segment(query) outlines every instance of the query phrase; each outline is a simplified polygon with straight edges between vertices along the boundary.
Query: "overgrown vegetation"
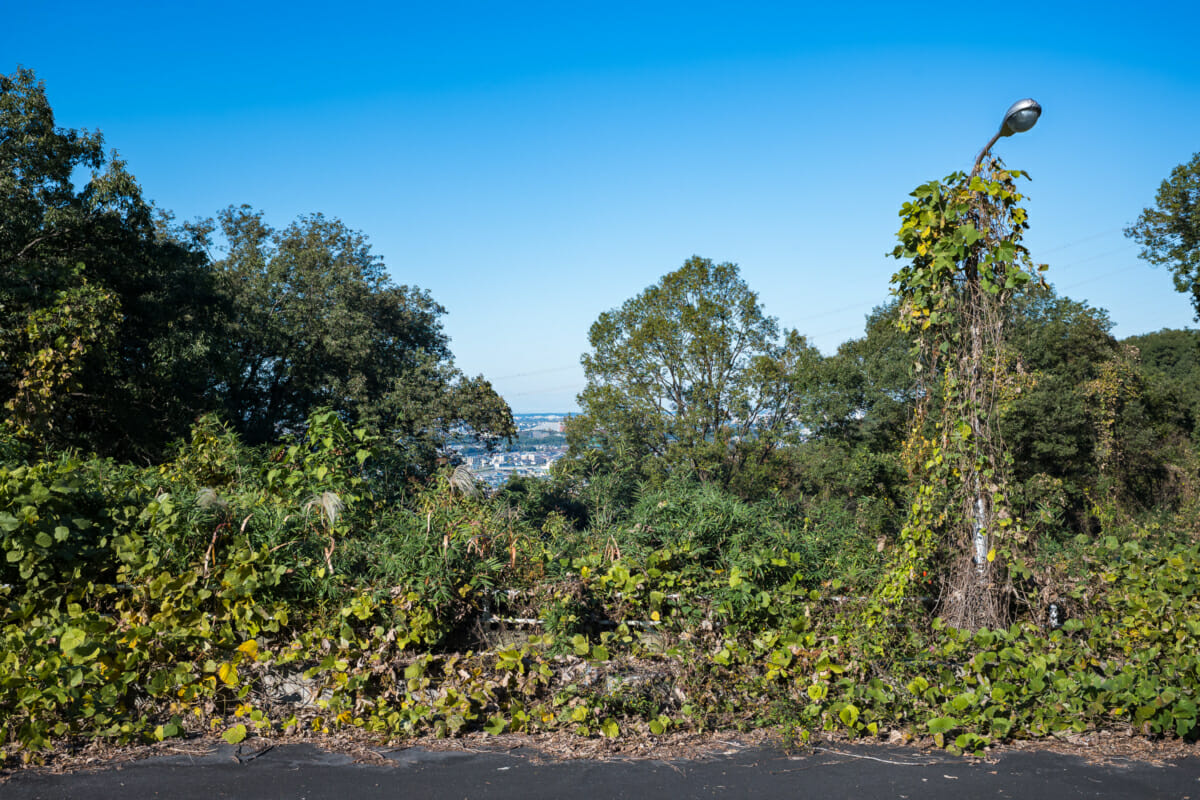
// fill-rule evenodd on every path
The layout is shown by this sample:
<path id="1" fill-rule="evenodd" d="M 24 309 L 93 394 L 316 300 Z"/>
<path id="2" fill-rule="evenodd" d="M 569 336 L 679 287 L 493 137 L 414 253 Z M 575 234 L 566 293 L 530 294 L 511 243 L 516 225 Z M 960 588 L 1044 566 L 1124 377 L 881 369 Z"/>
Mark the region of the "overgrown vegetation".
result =
<path id="1" fill-rule="evenodd" d="M 803 741 L 815 735 L 928 737 L 954 752 L 978 752 L 995 742 L 1113 728 L 1151 737 L 1196 738 L 1200 647 L 1200 470 L 1195 389 L 1200 383 L 1196 333 L 1170 330 L 1116 342 L 1105 313 L 1018 279 L 1014 172 L 923 186 L 905 212 L 898 297 L 869 316 L 866 335 L 825 358 L 767 316 L 733 265 L 694 258 L 593 327 L 583 414 L 568 430 L 569 451 L 548 480 L 517 478 L 491 494 L 448 459 L 447 438 L 473 433 L 491 443 L 511 435 L 511 414 L 485 381 L 458 375 L 436 319 L 442 310 L 421 290 L 392 285 L 358 233 L 316 215 L 276 233 L 252 209 L 232 208 L 220 216 L 227 244 L 215 260 L 205 249 L 209 228 L 173 229 L 155 217 L 119 163 L 77 192 L 71 171 L 104 162 L 98 135 L 56 129 L 40 86 L 25 71 L 3 78 L 0 147 L 0 379 L 0 761 L 25 764 L 88 741 L 140 742 L 211 733 L 230 741 L 357 729 L 383 740 L 423 735 L 555 731 L 607 737 L 774 726 Z M 945 616 L 971 545 L 972 502 L 986 480 L 988 536 L 984 587 L 1004 607 L 990 625 Z M 1009 227 L 983 228 L 978 204 L 1003 204 Z M 964 295 L 964 263 L 996 304 Z M 975 324 L 1003 328 L 965 359 Z M 987 397 L 963 390 L 983 365 L 990 380 Z"/>

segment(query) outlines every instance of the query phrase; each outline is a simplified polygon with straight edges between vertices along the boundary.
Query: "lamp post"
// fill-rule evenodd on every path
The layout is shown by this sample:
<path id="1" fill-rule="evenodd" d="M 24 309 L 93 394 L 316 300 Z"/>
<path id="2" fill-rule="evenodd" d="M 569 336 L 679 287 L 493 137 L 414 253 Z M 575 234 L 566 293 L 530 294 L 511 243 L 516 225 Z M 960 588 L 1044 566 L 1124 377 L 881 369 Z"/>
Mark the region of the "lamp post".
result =
<path id="1" fill-rule="evenodd" d="M 977 465 L 972 471 L 973 510 L 972 531 L 973 560 L 978 578 L 983 579 L 986 571 L 989 546 L 987 529 L 988 505 L 982 479 Z M 1006 112 L 1000 127 L 979 153 L 975 161 L 971 176 L 975 176 L 980 171 L 982 163 L 992 147 L 1000 138 L 1027 131 L 1035 125 L 1042 111 L 1040 104 L 1029 97 L 1012 104 Z M 972 378 L 980 368 L 984 348 L 978 320 L 973 320 L 971 327 L 970 355 L 972 366 Z M 978 295 L 979 289 L 978 266 L 978 255 L 976 250 L 968 259 L 966 265 L 967 291 L 969 296 Z M 981 441 L 981 427 L 978 415 L 977 397 L 971 396 L 972 409 L 970 425 L 973 441 L 977 443 Z M 975 225 L 978 230 L 986 229 L 982 206 L 975 205 Z M 978 382 L 971 380 L 969 392 L 978 387 Z"/>
<path id="2" fill-rule="evenodd" d="M 972 174 L 977 173 L 981 167 L 982 161 L 999 138 L 1010 136 L 1015 133 L 1022 133 L 1032 128 L 1036 123 L 1042 111 L 1040 104 L 1029 97 L 1016 102 L 1006 111 L 1005 116 L 998 131 L 988 142 L 980 152 L 975 161 Z"/>

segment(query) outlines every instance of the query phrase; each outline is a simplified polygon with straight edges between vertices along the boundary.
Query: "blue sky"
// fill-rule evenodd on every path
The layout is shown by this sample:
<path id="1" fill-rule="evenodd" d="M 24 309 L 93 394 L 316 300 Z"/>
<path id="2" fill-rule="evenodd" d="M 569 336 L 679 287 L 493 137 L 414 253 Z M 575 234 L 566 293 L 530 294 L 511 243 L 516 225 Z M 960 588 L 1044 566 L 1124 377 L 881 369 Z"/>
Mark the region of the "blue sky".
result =
<path id="1" fill-rule="evenodd" d="M 865 314 L 887 298 L 898 209 L 914 186 L 969 166 L 1011 102 L 1030 95 L 1045 107 L 1038 126 L 995 147 L 1010 166 L 1029 171 L 1030 249 L 1062 293 L 1109 310 L 1118 336 L 1195 324 L 1188 299 L 1173 291 L 1169 273 L 1147 267 L 1121 231 L 1151 202 L 1161 179 L 1200 148 L 1200 65 L 1194 43 L 1200 12 L 1194 3 L 847 4 L 672 2 L 208 3 L 47 2 L 6 7 L 0 33 L 0 71 L 29 66 L 44 80 L 60 125 L 101 130 L 157 204 L 184 219 L 211 215 L 228 204 L 251 203 L 279 228 L 304 213 L 322 212 L 366 233 L 397 282 L 426 288 L 448 311 L 443 321 L 460 368 L 489 377 L 517 412 L 571 410 L 584 378 L 578 364 L 591 322 L 695 255 L 736 263 L 769 312 L 828 352 L 862 333 Z"/>

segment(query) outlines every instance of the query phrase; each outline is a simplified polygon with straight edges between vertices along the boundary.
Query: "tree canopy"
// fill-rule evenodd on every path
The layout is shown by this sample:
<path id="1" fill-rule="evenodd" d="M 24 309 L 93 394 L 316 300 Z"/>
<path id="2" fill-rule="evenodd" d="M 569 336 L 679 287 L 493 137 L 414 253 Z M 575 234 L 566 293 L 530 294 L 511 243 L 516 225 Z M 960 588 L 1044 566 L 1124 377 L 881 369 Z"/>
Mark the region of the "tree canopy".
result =
<path id="1" fill-rule="evenodd" d="M 53 446 L 81 446 L 110 454 L 146 457 L 185 432 L 195 414 L 210 405 L 210 378 L 220 333 L 212 315 L 219 305 L 203 253 L 185 239 L 168 234 L 162 217 L 142 196 L 141 189 L 119 158 L 105 156 L 101 134 L 57 127 L 43 87 L 30 70 L 21 69 L 11 76 L 0 76 L 0 386 L 13 420 L 32 438 Z M 73 181 L 80 171 L 89 174 L 81 189 Z"/>
<path id="2" fill-rule="evenodd" d="M 267 224 L 262 213 L 245 206 L 230 207 L 211 220 L 179 225 L 143 198 L 141 189 L 120 158 L 105 155 L 101 134 L 58 127 L 43 86 L 29 69 L 0 77 L 0 396 L 12 424 L 23 439 L 51 448 L 75 447 L 121 458 L 155 459 L 186 432 L 198 415 L 221 408 L 249 442 L 263 443 L 300 430 L 316 408 L 331 407 L 347 420 L 384 436 L 408 465 L 428 465 L 452 429 L 463 428 L 490 443 L 516 434 L 510 410 L 483 377 L 467 378 L 456 369 L 439 319 L 445 310 L 421 289 L 394 284 L 362 234 L 320 214 L 306 215 L 279 232 Z M 213 260 L 214 237 L 221 257 Z"/>
<path id="3" fill-rule="evenodd" d="M 318 214 L 303 217 L 279 232 L 268 225 L 259 211 L 243 206 L 226 208 L 218 217 L 225 255 L 214 263 L 220 290 L 227 299 L 230 344 L 228 380 L 219 393 L 229 417 L 250 442 L 263 442 L 300 427 L 315 407 L 328 406 L 400 444 L 425 461 L 451 428 L 463 425 L 487 441 L 515 435 L 510 412 L 483 378 L 467 379 L 455 369 L 440 319 L 445 310 L 421 289 L 394 284 L 363 235 L 338 221 Z"/>
<path id="4" fill-rule="evenodd" d="M 835 354 L 823 360 L 822 379 L 815 400 L 818 412 L 813 431 L 820 436 L 854 444 L 863 443 L 875 450 L 882 451 L 898 447 L 906 433 L 906 425 L 917 395 L 910 364 L 911 341 L 897 326 L 898 306 L 894 301 L 875 308 L 867 317 L 865 336 L 843 342 Z"/>
<path id="5" fill-rule="evenodd" d="M 588 383 L 578 398 L 584 413 L 570 421 L 568 439 L 574 456 L 596 448 L 627 454 L 650 472 L 686 468 L 703 480 L 729 481 L 731 468 L 751 458 L 761 460 L 787 438 L 798 436 L 809 414 L 804 383 L 812 378 L 820 354 L 797 332 L 786 331 L 781 342 L 777 320 L 764 314 L 756 294 L 741 280 L 736 265 L 695 257 L 617 309 L 604 312 L 588 331 L 592 352 L 581 357 Z"/>
<path id="6" fill-rule="evenodd" d="M 1189 162 L 1176 166 L 1161 184 L 1157 192 L 1154 207 L 1145 208 L 1135 223 L 1125 230 L 1125 234 L 1142 245 L 1141 257 L 1156 266 L 1166 266 L 1172 271 L 1176 289 L 1180 292 L 1190 293 L 1197 320 L 1200 320 L 1200 153 L 1196 153 Z"/>

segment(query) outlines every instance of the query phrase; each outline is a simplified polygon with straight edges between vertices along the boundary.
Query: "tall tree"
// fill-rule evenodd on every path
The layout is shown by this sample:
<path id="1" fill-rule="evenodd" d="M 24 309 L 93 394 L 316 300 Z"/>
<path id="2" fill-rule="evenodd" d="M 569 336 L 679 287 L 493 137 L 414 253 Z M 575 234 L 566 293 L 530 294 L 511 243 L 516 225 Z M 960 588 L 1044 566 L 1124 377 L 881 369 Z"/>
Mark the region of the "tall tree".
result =
<path id="1" fill-rule="evenodd" d="M 1120 452 L 1125 456 L 1122 466 L 1126 479 L 1125 492 L 1144 507 L 1166 508 L 1186 499 L 1190 489 L 1183 477 L 1189 474 L 1189 464 L 1193 459 L 1197 441 L 1200 437 L 1200 332 L 1193 330 L 1163 330 L 1122 340 L 1122 345 L 1137 352 L 1140 360 L 1141 394 L 1125 408 L 1118 432 Z"/>
<path id="2" fill-rule="evenodd" d="M 1099 377 L 1102 365 L 1120 358 L 1120 348 L 1109 333 L 1112 323 L 1104 311 L 1058 295 L 1050 287 L 1038 287 L 1012 299 L 1008 312 L 1012 383 L 997 423 L 1001 437 L 1012 458 L 1012 476 L 1024 491 L 1030 518 L 1038 505 L 1065 512 L 1073 524 L 1060 530 L 1085 530 L 1089 495 L 1094 496 L 1097 477 L 1096 453 L 1098 425 L 1088 386 Z"/>
<path id="3" fill-rule="evenodd" d="M 777 319 L 765 315 L 755 293 L 740 279 L 736 265 L 694 257 L 618 309 L 604 312 L 589 330 L 592 352 L 581 357 L 588 383 L 578 399 L 583 413 L 568 422 L 569 454 L 579 459 L 599 449 L 621 454 L 648 475 L 685 467 L 701 479 L 727 483 L 745 459 L 763 459 L 790 436 L 798 436 L 808 415 L 805 382 L 811 379 L 821 356 L 795 331 L 787 331 L 780 343 Z"/>
<path id="4" fill-rule="evenodd" d="M 265 442 L 300 428 L 313 409 L 325 405 L 381 434 L 413 460 L 427 463 L 452 429 L 463 426 L 487 442 L 516 435 L 510 411 L 483 377 L 468 379 L 455 368 L 439 317 L 445 312 L 427 293 L 414 287 L 394 285 L 362 234 L 320 214 L 303 217 L 279 232 L 267 225 L 261 212 L 243 206 L 226 208 L 218 217 L 225 255 L 214 263 L 221 290 L 228 299 L 231 364 L 220 392 L 231 420 L 250 442 Z"/>
<path id="5" fill-rule="evenodd" d="M 1194 369 L 1200 356 L 1194 331 L 1163 331 L 1117 342 L 1111 335 L 1112 323 L 1105 311 L 1054 293 L 1049 287 L 1039 287 L 1016 298 L 1010 308 L 1010 345 L 1017 377 L 999 419 L 999 432 L 1013 459 L 1012 474 L 1023 495 L 1025 518 L 1045 517 L 1046 510 L 1061 518 L 1043 532 L 1061 536 L 1092 530 L 1096 501 L 1110 501 L 1130 509 L 1165 508 L 1173 502 L 1170 476 L 1182 473 L 1169 465 L 1187 461 L 1186 448 L 1195 426 L 1198 378 Z"/>
<path id="6" fill-rule="evenodd" d="M 1196 314 L 1196 319 L 1200 321 L 1200 153 L 1196 153 L 1188 163 L 1175 166 L 1169 177 L 1160 184 L 1153 207 L 1144 209 L 1136 222 L 1125 230 L 1125 234 L 1142 245 L 1141 257 L 1156 266 L 1164 265 L 1171 269 L 1177 291 L 1190 294 Z"/>
<path id="7" fill-rule="evenodd" d="M 818 416 L 813 433 L 822 438 L 830 438 L 850 444 L 864 444 L 877 452 L 898 449 L 907 432 L 907 425 L 917 394 L 912 378 L 910 358 L 913 342 L 897 327 L 898 305 L 893 301 L 873 309 L 866 319 L 866 336 L 843 343 L 834 355 L 824 361 L 822 372 L 823 380 L 817 395 Z"/>
<path id="8" fill-rule="evenodd" d="M 101 134 L 57 127 L 44 87 L 30 70 L 0 77 L 0 390 L 10 418 L 25 435 L 49 446 L 74 446 L 114 455 L 151 457 L 186 428 L 195 414 L 209 405 L 214 347 L 219 338 L 211 322 L 214 298 L 204 255 L 190 240 L 169 233 L 120 159 L 105 156 Z M 89 175 L 81 189 L 74 182 L 80 172 Z"/>

